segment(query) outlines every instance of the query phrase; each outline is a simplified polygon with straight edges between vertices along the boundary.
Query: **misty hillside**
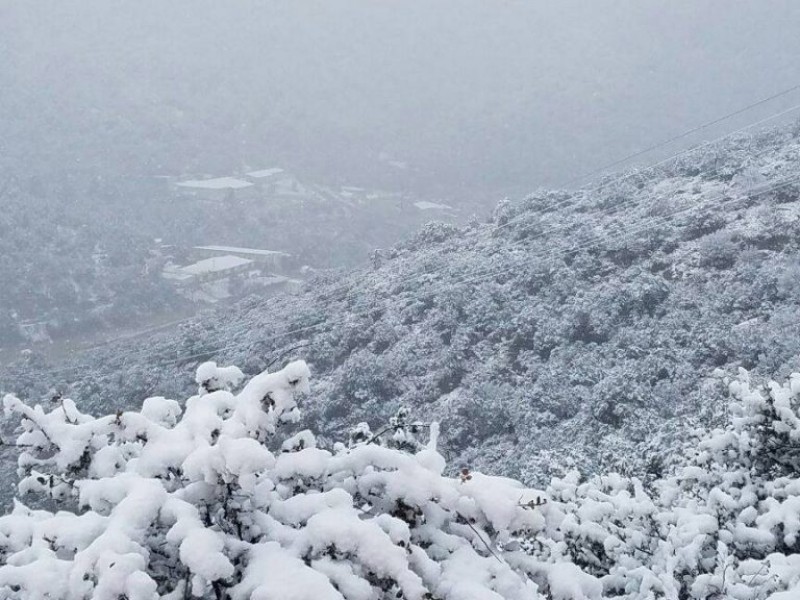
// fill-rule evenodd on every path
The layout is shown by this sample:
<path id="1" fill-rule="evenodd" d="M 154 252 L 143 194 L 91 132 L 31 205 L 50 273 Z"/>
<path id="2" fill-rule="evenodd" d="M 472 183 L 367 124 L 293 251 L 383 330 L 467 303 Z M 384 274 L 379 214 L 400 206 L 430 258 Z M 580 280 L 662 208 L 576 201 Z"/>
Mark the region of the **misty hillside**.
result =
<path id="1" fill-rule="evenodd" d="M 300 267 L 326 268 L 365 264 L 374 248 L 399 240 L 418 228 L 433 212 L 444 219 L 462 219 L 459 209 L 406 194 L 346 186 L 333 188 L 301 180 L 277 167 L 282 174 L 281 182 L 294 187 L 283 195 L 275 184 L 252 184 L 237 194 L 211 193 L 216 190 L 185 188 L 177 178 L 72 176 L 56 173 L 40 176 L 18 176 L 0 171 L 0 276 L 7 283 L 0 299 L 0 351 L 56 340 L 75 340 L 121 329 L 143 329 L 157 321 L 195 313 L 203 303 L 193 304 L 162 276 L 167 265 L 185 265 L 197 260 L 192 247 L 206 245 L 263 248 L 289 255 L 280 275 L 301 278 Z"/>
<path id="2" fill-rule="evenodd" d="M 501 202 L 490 221 L 460 228 L 431 222 L 406 242 L 387 251 L 369 268 L 318 275 L 299 296 L 264 299 L 253 296 L 228 309 L 207 313 L 173 331 L 98 349 L 64 365 L 48 365 L 35 352 L 3 373 L 0 388 L 36 398 L 65 392 L 87 410 L 109 397 L 121 406 L 135 406 L 152 393 L 179 398 L 194 388 L 193 370 L 203 360 L 238 364 L 248 375 L 297 357 L 307 360 L 315 379 L 313 403 L 305 406 L 306 422 L 324 434 L 342 436 L 361 420 L 379 426 L 403 404 L 416 416 L 442 420 L 442 447 L 454 467 L 489 468 L 533 483 L 571 463 L 591 471 L 602 464 L 634 473 L 659 467 L 651 455 L 681 439 L 688 427 L 717 423 L 725 404 L 713 371 L 742 367 L 769 376 L 784 377 L 797 366 L 800 348 L 800 128 L 788 127 L 705 147 L 654 169 L 620 174 L 576 192 L 540 191 L 517 204 Z"/>
<path id="3" fill-rule="evenodd" d="M 3 282 L 3 291 L 0 295 L 0 350 L 38 336 L 70 336 L 82 330 L 118 325 L 179 306 L 178 300 L 160 276 L 152 261 L 152 239 L 137 230 L 120 214 L 120 198 L 103 197 L 105 201 L 93 206 L 87 200 L 87 190 L 70 179 L 61 180 L 57 188 L 48 186 L 39 178 L 25 183 L 13 176 L 0 176 L 0 278 Z"/>
<path id="4" fill-rule="evenodd" d="M 611 157 L 666 156 L 703 135 L 710 137 L 762 122 L 783 123 L 798 109 L 795 58 L 800 50 L 800 7 L 789 0 L 770 0 L 733 7 L 723 0 L 645 5 L 638 1 L 497 3 L 490 0 L 406 0 L 402 9 L 365 0 L 252 3 L 147 0 L 121 5 L 95 0 L 68 6 L 55 0 L 0 3 L 0 148 L 0 272 L 7 289 L 0 297 L 0 362 L 28 344 L 40 350 L 52 340 L 76 349 L 123 332 L 140 331 L 195 313 L 206 301 L 241 298 L 248 286 L 221 282 L 215 294 L 187 294 L 161 279 L 165 266 L 193 264 L 193 246 L 217 245 L 291 253 L 291 272 L 269 274 L 296 279 L 303 264 L 316 269 L 361 266 L 375 247 L 384 248 L 407 236 L 437 211 L 416 210 L 415 203 L 447 206 L 436 218 L 462 224 L 473 212 L 484 217 L 503 196 L 519 197 L 538 186 L 572 186 L 582 174 L 603 172 Z M 265 181 L 250 181 L 259 192 L 216 201 L 180 185 L 280 168 L 305 192 L 286 202 L 263 190 Z"/>
<path id="5" fill-rule="evenodd" d="M 800 600 L 800 35 L 800 3 L 795 0 L 642 2 L 638 0 L 403 0 L 181 0 L 0 2 L 0 600 L 693 600 Z"/>

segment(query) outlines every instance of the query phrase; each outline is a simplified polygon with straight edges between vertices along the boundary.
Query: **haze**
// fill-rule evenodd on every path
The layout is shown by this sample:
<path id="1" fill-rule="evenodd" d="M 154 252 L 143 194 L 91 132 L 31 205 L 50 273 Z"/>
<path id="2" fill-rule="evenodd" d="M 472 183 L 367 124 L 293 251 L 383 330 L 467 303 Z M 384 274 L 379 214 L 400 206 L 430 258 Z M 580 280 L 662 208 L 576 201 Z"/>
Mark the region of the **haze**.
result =
<path id="1" fill-rule="evenodd" d="M 388 248 L 432 219 L 463 223 L 476 213 L 482 219 L 503 196 L 518 199 L 534 189 L 584 183 L 578 176 L 796 84 L 800 10 L 796 2 L 667 1 L 533 2 L 485 0 L 327 1 L 44 1 L 0 3 L 0 179 L 3 205 L 0 274 L 7 283 L 0 312 L 0 345 L 11 347 L 124 329 L 139 329 L 195 313 L 199 308 L 255 292 L 249 275 L 239 282 L 226 276 L 223 288 L 189 293 L 175 286 L 207 268 L 208 251 L 196 252 L 197 245 L 283 252 L 291 258 L 263 273 L 267 287 L 305 279 L 308 271 L 368 263 L 376 248 Z M 792 106 L 799 94 L 790 94 L 638 158 L 640 165 Z M 244 178 L 249 190 L 197 188 L 193 182 L 226 177 Z M 282 183 L 246 175 L 269 173 L 282 168 Z"/>
<path id="2" fill-rule="evenodd" d="M 501 191 L 525 192 L 541 185 L 548 186 L 780 89 L 796 75 L 800 7 L 796 2 L 666 1 L 535 2 L 479 0 L 221 2 L 87 1 L 4 2 L 2 8 L 2 137 L 5 168 L 48 174 L 82 170 L 106 175 L 220 173 L 274 161 L 318 179 L 449 194 L 484 194 L 494 202 Z M 387 160 L 408 164 L 408 169 L 387 168 Z"/>

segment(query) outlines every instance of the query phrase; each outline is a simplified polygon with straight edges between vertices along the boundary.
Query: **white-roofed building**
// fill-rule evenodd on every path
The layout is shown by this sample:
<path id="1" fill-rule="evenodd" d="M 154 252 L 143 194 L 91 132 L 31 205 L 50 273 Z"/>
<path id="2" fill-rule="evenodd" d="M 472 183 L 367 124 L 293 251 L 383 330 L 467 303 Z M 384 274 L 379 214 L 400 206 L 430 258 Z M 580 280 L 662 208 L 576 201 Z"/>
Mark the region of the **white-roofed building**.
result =
<path id="1" fill-rule="evenodd" d="M 250 171 L 245 174 L 248 179 L 250 179 L 263 196 L 272 200 L 276 199 L 293 200 L 302 199 L 313 195 L 309 187 L 303 184 L 294 176 L 282 168 L 278 167 L 273 167 L 265 169 Z"/>
<path id="2" fill-rule="evenodd" d="M 184 266 L 170 264 L 165 267 L 162 276 L 176 286 L 180 294 L 195 302 L 212 303 L 229 298 L 233 295 L 232 280 L 238 276 L 245 279 L 260 275 L 260 271 L 253 261 L 229 254 L 206 259 Z"/>
<path id="3" fill-rule="evenodd" d="M 252 260 L 232 255 L 223 255 L 201 260 L 185 266 L 168 265 L 164 270 L 161 276 L 180 285 L 192 285 L 227 278 L 231 276 L 260 270 Z"/>
<path id="4" fill-rule="evenodd" d="M 179 187 L 202 190 L 233 190 L 251 187 L 254 183 L 232 177 L 221 177 L 212 179 L 198 180 L 189 180 L 176 183 Z"/>
<path id="5" fill-rule="evenodd" d="M 266 169 L 253 171 L 246 173 L 247 176 L 255 179 L 259 179 L 270 178 L 284 173 L 284 170 L 282 168 L 275 167 Z"/>
<path id="6" fill-rule="evenodd" d="M 245 290 L 264 292 L 268 290 L 273 293 L 285 288 L 291 288 L 295 282 L 272 268 L 282 260 L 290 256 L 284 252 L 227 246 L 200 246 L 194 248 L 194 252 L 215 254 L 184 266 L 171 263 L 164 267 L 162 277 L 175 285 L 180 294 L 196 302 L 215 302 L 239 295 Z"/>
<path id="7" fill-rule="evenodd" d="M 251 265 L 254 261 L 240 257 L 231 255 L 223 255 L 202 260 L 180 268 L 183 272 L 196 277 L 200 277 L 222 273 L 231 273 L 235 271 L 241 271 L 244 266 Z"/>
<path id="8" fill-rule="evenodd" d="M 192 179 L 175 182 L 173 189 L 184 197 L 217 201 L 231 200 L 235 199 L 240 200 L 251 195 L 257 188 L 253 183 L 244 179 L 228 176 L 204 179 Z"/>
<path id="9" fill-rule="evenodd" d="M 414 203 L 414 206 L 420 210 L 425 211 L 452 211 L 453 207 L 443 204 L 427 201 L 418 201 Z"/>
<path id="10" fill-rule="evenodd" d="M 208 245 L 206 246 L 196 246 L 193 249 L 198 256 L 219 255 L 231 255 L 241 257 L 256 262 L 269 265 L 269 267 L 275 270 L 281 270 L 285 268 L 287 259 L 292 255 L 281 251 L 230 246 L 218 245 Z"/>

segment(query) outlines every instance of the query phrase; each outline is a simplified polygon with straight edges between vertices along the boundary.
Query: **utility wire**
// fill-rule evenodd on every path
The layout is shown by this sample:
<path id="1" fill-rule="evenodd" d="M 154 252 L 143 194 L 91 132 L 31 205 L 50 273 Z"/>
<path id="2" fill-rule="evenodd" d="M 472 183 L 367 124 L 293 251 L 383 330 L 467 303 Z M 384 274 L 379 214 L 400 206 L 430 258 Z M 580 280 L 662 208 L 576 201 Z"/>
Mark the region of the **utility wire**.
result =
<path id="1" fill-rule="evenodd" d="M 712 126 L 744 113 L 749 110 L 796 91 L 800 88 L 798 84 L 722 116 L 655 144 L 566 182 L 562 187 L 618 165 Z M 631 173 L 625 173 L 610 182 L 605 182 L 592 189 L 583 192 L 584 196 L 597 192 L 603 188 L 628 179 L 643 172 L 649 171 L 689 153 L 707 147 L 751 128 L 779 118 L 800 108 L 799 104 L 749 124 L 715 139 L 689 148 L 676 153 L 671 156 Z M 391 282 L 393 287 L 428 278 L 448 268 L 444 266 L 439 268 L 398 281 Z M 335 300 L 345 301 L 353 297 L 355 291 L 352 286 L 345 284 L 338 290 L 334 290 L 331 295 L 335 295 L 340 291 L 345 292 L 344 296 Z M 528 214 L 521 214 L 506 222 L 493 228 L 490 233 L 503 229 L 529 216 Z M 547 207 L 549 211 L 565 205 L 575 199 L 572 197 Z M 635 204 L 637 200 L 633 198 L 616 206 L 616 212 L 620 212 L 627 205 Z M 210 351 L 187 356 L 177 361 L 183 361 L 208 355 Z M 81 368 L 80 366 L 72 366 L 48 372 L 65 372 Z M 129 358 L 140 358 L 149 355 L 148 351 L 131 354 Z M 528 244 L 532 238 L 528 237 L 512 244 L 512 246 Z M 246 324 L 233 334 L 241 333 L 252 328 Z M 535 236 L 554 233 L 552 229 Z M 773 150 L 769 148 L 757 156 Z M 188 319 L 178 323 L 181 324 L 192 319 Z"/>
<path id="2" fill-rule="evenodd" d="M 664 159 L 640 169 L 628 173 L 624 173 L 608 182 L 603 182 L 585 192 L 590 194 L 594 193 L 610 185 L 617 184 L 643 172 L 647 172 L 693 152 L 713 145 L 725 139 L 743 132 L 753 127 L 759 126 L 784 116 L 800 109 L 800 104 L 796 104 L 791 107 L 749 124 L 717 138 L 713 140 L 696 145 L 676 153 Z M 516 220 L 516 218 L 494 228 L 500 230 L 513 224 Z M 568 202 L 571 198 L 561 202 L 561 204 Z M 558 203 L 551 207 L 554 208 L 560 204 Z"/>
<path id="3" fill-rule="evenodd" d="M 715 144 L 749 129 L 779 118 L 800 109 L 800 103 L 789 108 L 756 121 L 707 142 L 702 143 L 676 153 L 655 163 L 632 172 L 622 174 L 610 182 L 605 182 L 591 189 L 582 191 L 584 196 L 592 194 L 610 185 L 616 184 L 656 168 L 690 153 Z M 725 120 L 778 97 L 785 95 L 800 88 L 799 84 L 780 93 L 747 106 L 694 129 L 699 130 Z M 507 228 L 529 215 L 521 214 L 502 224 L 495 226 L 491 233 Z M 553 210 L 566 205 L 575 200 L 573 195 L 566 199 L 548 206 L 548 210 Z M 353 289 L 347 284 L 342 284 L 339 289 L 333 291 L 332 294 L 345 293 L 343 300 L 348 298 L 347 292 Z M 429 276 L 447 267 L 443 266 L 423 274 L 412 276 L 412 280 Z M 769 148 L 754 156 L 758 156 L 773 151 Z M 657 175 L 653 174 L 647 181 L 655 180 Z M 678 138 L 685 137 L 682 133 Z M 636 202 L 633 198 L 630 202 Z M 476 231 L 473 235 L 480 233 Z M 714 172 L 719 172 L 717 168 Z"/>
<path id="4" fill-rule="evenodd" d="M 449 290 L 458 285 L 472 284 L 509 273 L 537 259 L 546 259 L 567 255 L 596 246 L 612 237 L 617 241 L 628 241 L 631 236 L 645 231 L 655 225 L 666 223 L 671 217 L 691 211 L 712 206 L 718 200 L 725 200 L 728 196 L 721 194 L 700 205 L 692 205 L 672 211 L 662 216 L 648 219 L 633 227 L 627 229 L 624 236 L 600 235 L 591 240 L 554 251 L 549 251 L 526 256 L 500 269 L 483 270 L 479 273 L 469 273 L 464 277 L 441 282 L 422 294 L 429 296 L 434 296 L 442 291 Z M 376 298 L 371 301 L 372 308 L 362 312 L 350 313 L 341 319 L 325 320 L 309 325 L 272 334 L 270 339 L 278 339 L 334 326 L 371 314 L 375 309 L 375 305 L 387 298 Z M 262 340 L 247 342 L 240 342 L 220 347 L 210 348 L 198 353 L 158 363 L 162 366 L 171 366 L 197 359 L 211 356 L 232 350 L 248 348 L 263 342 Z M 800 182 L 800 175 L 765 185 L 747 196 L 751 198 Z M 62 369 L 39 371 L 36 375 L 54 374 L 82 368 L 79 365 Z M 741 196 L 721 203 L 719 207 L 728 203 L 742 201 Z M 122 366 L 128 361 L 126 356 Z"/>
<path id="5" fill-rule="evenodd" d="M 681 133 L 639 150 L 590 171 L 584 173 L 566 182 L 563 187 L 567 187 L 620 165 L 689 136 L 714 126 L 757 107 L 789 94 L 800 89 L 800 84 L 798 84 L 736 110 L 732 112 L 687 130 Z"/>
<path id="6" fill-rule="evenodd" d="M 610 182 L 604 182 L 594 188 L 584 191 L 583 195 L 590 195 L 610 185 L 621 182 L 641 173 L 649 171 L 690 153 L 712 145 L 752 128 L 779 118 L 800 109 L 800 103 L 793 106 L 746 125 L 738 129 L 720 136 L 714 139 L 678 152 L 669 157 L 630 173 L 624 173 Z M 692 134 L 730 119 L 756 107 L 800 89 L 800 84 L 789 88 L 686 131 L 669 139 L 658 143 L 635 153 L 636 156 L 642 155 Z M 338 289 L 334 289 L 330 294 L 334 295 L 342 292 L 343 296 L 337 299 L 344 301 L 350 298 L 355 293 L 352 285 L 344 283 Z M 527 214 L 522 214 L 500 225 L 494 227 L 493 232 L 503 229 L 528 216 Z M 447 268 L 444 266 L 425 273 L 411 276 L 408 280 L 413 281 L 428 277 Z M 547 208 L 552 210 L 565 205 L 575 199 L 571 197 L 563 201 L 552 205 Z M 601 168 L 603 171 L 631 158 L 631 155 Z M 750 157 L 751 158 L 771 152 L 774 149 L 768 149 Z M 392 285 L 402 285 L 403 281 L 395 281 Z M 637 199 L 630 199 L 627 203 L 635 203 Z M 567 187 L 571 182 L 567 182 L 560 187 Z M 716 169 L 710 173 L 716 173 L 721 169 Z M 656 178 L 655 174 L 646 182 Z M 580 179 L 584 178 L 589 175 L 581 175 Z"/>

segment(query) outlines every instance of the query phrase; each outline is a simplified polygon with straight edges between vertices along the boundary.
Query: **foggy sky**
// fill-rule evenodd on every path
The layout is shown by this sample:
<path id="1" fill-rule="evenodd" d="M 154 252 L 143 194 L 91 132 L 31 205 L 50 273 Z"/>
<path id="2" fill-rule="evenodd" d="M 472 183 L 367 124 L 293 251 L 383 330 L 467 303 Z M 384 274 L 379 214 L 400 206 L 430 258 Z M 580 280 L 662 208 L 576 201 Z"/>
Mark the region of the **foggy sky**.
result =
<path id="1" fill-rule="evenodd" d="M 56 174 L 76 171 L 109 175 L 225 173 L 280 164 L 320 181 L 384 186 L 433 193 L 498 195 L 552 185 L 800 81 L 800 5 L 795 1 L 682 0 L 678 1 L 356 0 L 217 1 L 1 0 L 0 7 L 0 165 L 4 170 Z M 710 136 L 800 101 L 800 93 L 702 135 Z M 408 163 L 407 170 L 388 165 L 389 160 Z"/>

